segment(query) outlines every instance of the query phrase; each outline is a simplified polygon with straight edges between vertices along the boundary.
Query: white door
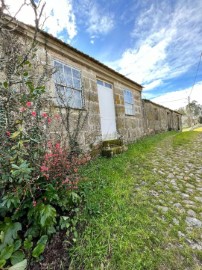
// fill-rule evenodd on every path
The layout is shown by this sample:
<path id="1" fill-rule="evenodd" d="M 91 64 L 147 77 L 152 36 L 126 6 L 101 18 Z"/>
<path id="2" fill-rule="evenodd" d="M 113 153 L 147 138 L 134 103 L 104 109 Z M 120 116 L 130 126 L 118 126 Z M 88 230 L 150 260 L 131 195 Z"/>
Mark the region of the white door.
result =
<path id="1" fill-rule="evenodd" d="M 97 83 L 98 94 L 101 122 L 102 139 L 104 140 L 108 140 L 117 138 L 116 121 L 115 116 L 115 112 L 114 101 L 112 85 L 108 83 L 98 80 Z"/>

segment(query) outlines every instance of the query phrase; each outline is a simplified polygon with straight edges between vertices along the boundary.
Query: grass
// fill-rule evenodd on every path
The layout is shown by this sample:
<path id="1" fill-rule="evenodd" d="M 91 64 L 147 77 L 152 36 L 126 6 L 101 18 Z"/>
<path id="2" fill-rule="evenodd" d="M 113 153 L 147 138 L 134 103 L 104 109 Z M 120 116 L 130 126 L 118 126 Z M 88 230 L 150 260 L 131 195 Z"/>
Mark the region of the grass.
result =
<path id="1" fill-rule="evenodd" d="M 199 128 L 194 129 L 194 131 L 202 132 L 202 127 L 197 127 Z"/>
<path id="2" fill-rule="evenodd" d="M 188 131 L 181 133 L 179 133 L 174 137 L 173 142 L 173 146 L 176 147 L 183 145 L 190 142 L 199 134 L 196 133 L 201 130 L 193 130 L 197 132 L 190 131 Z"/>
<path id="3" fill-rule="evenodd" d="M 144 139 L 130 146 L 127 152 L 112 159 L 100 158 L 93 161 L 82 169 L 81 173 L 84 179 L 81 188 L 85 203 L 83 211 L 79 213 L 78 219 L 80 223 L 80 232 L 76 243 L 71 252 L 72 261 L 69 269 L 80 270 L 100 269 L 119 270 L 185 269 L 185 264 L 187 268 L 193 263 L 192 252 L 182 241 L 181 245 L 185 245 L 185 249 L 179 249 L 177 236 L 178 226 L 183 232 L 184 224 L 170 226 L 175 215 L 171 207 L 165 214 L 159 204 L 162 200 L 162 206 L 165 206 L 162 199 L 173 200 L 172 195 L 166 194 L 166 187 L 162 186 L 156 186 L 156 174 L 151 170 L 150 163 L 153 149 L 161 142 L 168 139 L 173 140 L 173 144 L 176 148 L 184 142 L 189 142 L 195 136 L 195 132 L 180 133 L 170 132 Z M 160 194 L 158 203 L 155 197 L 148 192 L 153 189 Z M 183 257 L 186 261 L 180 259 Z"/>

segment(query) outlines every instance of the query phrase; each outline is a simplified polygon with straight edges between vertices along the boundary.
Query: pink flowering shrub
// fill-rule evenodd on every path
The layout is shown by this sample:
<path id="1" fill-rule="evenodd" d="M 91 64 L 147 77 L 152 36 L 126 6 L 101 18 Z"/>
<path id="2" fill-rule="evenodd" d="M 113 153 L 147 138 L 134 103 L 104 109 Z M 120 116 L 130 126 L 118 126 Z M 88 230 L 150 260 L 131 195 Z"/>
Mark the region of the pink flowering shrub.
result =
<path id="1" fill-rule="evenodd" d="M 3 210 L 0 213 L 0 227 L 7 229 L 6 224 L 11 227 L 18 223 L 20 234 L 15 241 L 20 237 L 21 242 L 20 249 L 22 256 L 32 256 L 36 258 L 40 256 L 42 252 L 36 253 L 39 248 L 37 242 L 43 237 L 47 238 L 43 245 L 45 247 L 48 237 L 56 232 L 60 228 L 65 229 L 64 220 L 61 226 L 61 217 L 72 217 L 75 209 L 80 201 L 80 197 L 77 191 L 80 178 L 78 171 L 80 166 L 89 161 L 90 157 L 87 155 L 75 153 L 70 153 L 68 147 L 64 145 L 65 139 L 61 137 L 59 141 L 51 132 L 54 128 L 60 130 L 62 125 L 59 114 L 53 115 L 49 112 L 40 111 L 40 95 L 32 98 L 27 95 L 17 101 L 15 111 L 12 123 L 9 128 L 3 130 L 0 134 L 0 173 L 1 177 L 0 198 L 0 204 Z M 0 262 L 0 268 L 9 265 L 9 260 Z M 22 244 L 28 240 L 29 235 L 29 245 L 31 250 L 27 250 L 27 245 Z M 6 243 L 4 247 L 6 251 L 10 244 Z M 37 91 L 41 90 L 38 87 Z M 43 94 L 43 87 L 41 91 Z"/>
<path id="2" fill-rule="evenodd" d="M 64 188 L 67 190 L 73 190 L 78 188 L 78 183 L 79 179 L 78 172 L 78 168 L 79 166 L 84 164 L 90 160 L 90 156 L 86 155 L 84 155 L 80 156 L 75 154 L 70 157 L 69 155 L 68 157 L 68 150 L 66 147 L 62 147 L 60 143 L 59 142 L 55 143 L 51 143 L 50 140 L 47 145 L 47 151 L 44 156 L 44 160 L 40 168 L 42 175 L 48 180 L 46 181 L 51 181 L 52 179 L 56 179 L 58 184 L 58 189 L 60 188 Z"/>

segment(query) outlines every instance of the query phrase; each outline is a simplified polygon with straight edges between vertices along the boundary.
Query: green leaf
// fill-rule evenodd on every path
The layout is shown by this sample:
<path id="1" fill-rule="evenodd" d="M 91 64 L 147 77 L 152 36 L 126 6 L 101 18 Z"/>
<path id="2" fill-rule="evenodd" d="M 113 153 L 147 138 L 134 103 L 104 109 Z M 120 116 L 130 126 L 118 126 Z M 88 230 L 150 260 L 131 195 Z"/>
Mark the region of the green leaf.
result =
<path id="1" fill-rule="evenodd" d="M 0 269 L 2 269 L 2 267 L 6 264 L 6 260 L 2 259 L 0 259 Z"/>
<path id="2" fill-rule="evenodd" d="M 10 137 L 12 139 L 14 139 L 18 137 L 21 133 L 21 131 L 17 131 L 13 133 Z"/>
<path id="3" fill-rule="evenodd" d="M 1 251 L 0 256 L 1 261 L 3 259 L 8 260 L 11 256 L 13 252 L 13 247 L 14 246 L 11 245 L 7 246 Z"/>
<path id="4" fill-rule="evenodd" d="M 68 216 L 61 216 L 60 219 L 60 225 L 61 229 L 68 228 L 70 227 L 70 221 L 69 223 L 70 219 Z"/>
<path id="5" fill-rule="evenodd" d="M 15 265 L 20 262 L 23 261 L 24 257 L 25 258 L 24 252 L 23 254 L 23 251 L 17 251 L 14 253 L 13 254 L 10 259 L 11 259 L 11 264 L 14 265 Z"/>
<path id="6" fill-rule="evenodd" d="M 19 238 L 18 241 L 17 239 L 14 243 L 14 252 L 18 250 L 21 246 L 22 242 Z"/>
<path id="7" fill-rule="evenodd" d="M 30 251 L 33 245 L 32 238 L 31 234 L 30 236 L 29 234 L 28 238 L 26 238 L 24 242 L 24 246 L 25 250 L 29 251 L 29 249 Z"/>
<path id="8" fill-rule="evenodd" d="M 8 270 L 25 270 L 27 266 L 27 260 L 26 259 L 18 263 L 13 266 L 8 268 Z"/>
<path id="9" fill-rule="evenodd" d="M 33 257 L 38 258 L 44 251 L 48 238 L 48 236 L 46 235 L 44 235 L 38 240 L 37 245 L 34 249 L 32 253 L 32 255 Z"/>
<path id="10" fill-rule="evenodd" d="M 11 219 L 10 218 L 6 218 L 5 217 L 4 222 L 0 222 L 0 231 L 3 231 L 3 244 L 5 247 L 8 243 L 8 245 L 13 244 L 14 240 L 18 237 L 17 232 L 23 228 L 19 222 L 12 223 Z"/>
<path id="11" fill-rule="evenodd" d="M 23 74 L 23 76 L 27 77 L 28 76 L 28 72 L 26 70 Z"/>
<path id="12" fill-rule="evenodd" d="M 53 225 L 51 224 L 55 223 L 56 212 L 55 208 L 50 205 L 44 205 L 43 203 L 42 207 L 43 206 L 40 212 L 40 223 L 42 227 L 46 226 L 48 223 L 52 223 L 49 225 Z"/>
<path id="13" fill-rule="evenodd" d="M 3 84 L 4 88 L 8 88 L 8 82 L 6 80 Z"/>
<path id="14" fill-rule="evenodd" d="M 31 65 L 30 61 L 28 60 L 27 60 L 23 63 L 26 65 Z"/>

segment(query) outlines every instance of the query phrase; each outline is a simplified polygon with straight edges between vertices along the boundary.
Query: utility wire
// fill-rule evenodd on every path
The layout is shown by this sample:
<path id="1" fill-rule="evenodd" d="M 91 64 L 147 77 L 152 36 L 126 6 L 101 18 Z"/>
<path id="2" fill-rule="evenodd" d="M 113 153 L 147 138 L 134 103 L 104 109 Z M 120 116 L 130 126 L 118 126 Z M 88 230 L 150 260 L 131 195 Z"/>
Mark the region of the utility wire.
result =
<path id="1" fill-rule="evenodd" d="M 201 52 L 198 64 L 195 76 L 193 85 L 192 86 L 190 93 L 188 97 L 189 102 L 190 101 L 190 97 L 191 95 L 196 82 L 196 77 L 197 79 L 200 64 L 202 56 L 202 52 Z"/>
<path id="2" fill-rule="evenodd" d="M 190 97 L 194 88 L 195 84 L 196 84 L 196 80 L 197 78 L 200 65 L 202 56 L 202 52 L 201 52 L 197 68 L 194 80 L 194 82 L 191 89 L 189 96 L 188 94 L 188 105 L 190 102 Z M 187 98 L 181 98 L 181 99 L 166 101 L 161 101 L 161 103 L 171 102 L 176 101 L 187 99 Z M 151 100 L 157 98 L 161 96 L 162 96 L 162 94 L 157 96 L 156 96 L 152 98 L 149 99 Z"/>
<path id="3" fill-rule="evenodd" d="M 166 101 L 168 100 L 164 101 L 161 101 L 161 103 L 174 102 L 174 101 L 185 100 L 186 99 L 187 101 L 187 98 L 180 98 L 182 99 L 172 100 Z"/>

